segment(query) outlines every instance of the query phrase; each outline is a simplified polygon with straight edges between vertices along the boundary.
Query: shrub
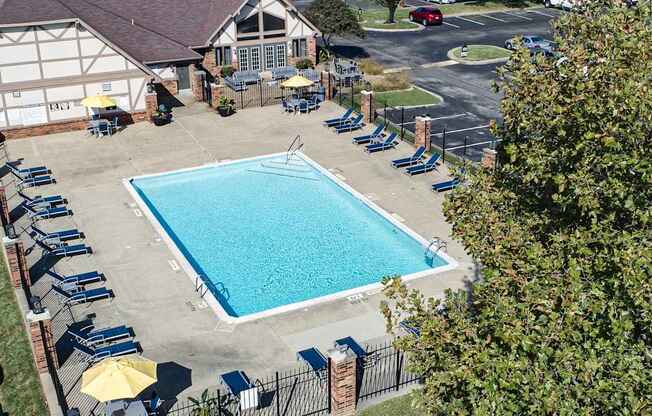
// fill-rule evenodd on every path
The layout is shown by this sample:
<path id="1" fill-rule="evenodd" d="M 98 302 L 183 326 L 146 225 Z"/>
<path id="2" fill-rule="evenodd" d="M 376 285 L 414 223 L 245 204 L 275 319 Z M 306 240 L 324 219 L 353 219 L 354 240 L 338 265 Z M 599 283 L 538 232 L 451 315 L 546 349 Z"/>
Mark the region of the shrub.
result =
<path id="1" fill-rule="evenodd" d="M 220 73 L 221 77 L 228 77 L 232 75 L 235 71 L 235 69 L 231 66 L 223 66 L 221 69 Z"/>
<path id="2" fill-rule="evenodd" d="M 302 59 L 296 62 L 295 67 L 298 69 L 309 69 L 314 68 L 314 64 L 313 64 L 312 60 L 305 58 L 307 59 Z"/>
<path id="3" fill-rule="evenodd" d="M 379 92 L 389 91 L 394 90 L 401 90 L 408 89 L 411 85 L 411 80 L 409 76 L 406 72 L 400 72 L 394 73 L 387 74 L 382 78 L 375 80 L 371 81 L 374 91 Z"/>
<path id="4" fill-rule="evenodd" d="M 363 59 L 359 62 L 359 66 L 362 72 L 366 74 L 373 75 L 378 75 L 382 74 L 384 69 L 383 66 L 376 61 L 372 59 L 367 58 Z"/>

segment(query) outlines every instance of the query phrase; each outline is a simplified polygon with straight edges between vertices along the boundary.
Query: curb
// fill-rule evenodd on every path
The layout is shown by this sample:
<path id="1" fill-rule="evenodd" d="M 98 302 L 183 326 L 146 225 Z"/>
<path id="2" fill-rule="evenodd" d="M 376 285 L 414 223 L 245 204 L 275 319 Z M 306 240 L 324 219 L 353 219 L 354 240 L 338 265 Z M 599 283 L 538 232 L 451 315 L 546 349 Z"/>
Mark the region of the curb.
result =
<path id="1" fill-rule="evenodd" d="M 457 48 L 453 48 L 447 52 L 448 59 L 455 61 L 460 64 L 464 65 L 477 66 L 490 64 L 507 62 L 509 59 L 509 57 L 502 58 L 498 58 L 476 61 L 472 61 L 466 60 L 459 58 L 454 57 L 452 51 Z"/>
<path id="2" fill-rule="evenodd" d="M 377 32 L 416 32 L 420 31 L 425 30 L 425 27 L 413 22 L 409 22 L 417 26 L 415 28 L 403 29 L 393 29 L 371 28 L 363 26 L 362 25 L 362 29 L 366 31 Z M 401 19 L 404 20 L 406 19 Z"/>

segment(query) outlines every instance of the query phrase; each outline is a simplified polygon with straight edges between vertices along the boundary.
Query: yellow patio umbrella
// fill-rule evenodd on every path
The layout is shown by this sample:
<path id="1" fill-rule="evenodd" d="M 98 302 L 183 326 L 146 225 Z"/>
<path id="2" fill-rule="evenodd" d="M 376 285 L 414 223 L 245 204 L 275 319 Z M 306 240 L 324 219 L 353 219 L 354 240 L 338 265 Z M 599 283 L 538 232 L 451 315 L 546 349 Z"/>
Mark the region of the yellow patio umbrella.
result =
<path id="1" fill-rule="evenodd" d="M 281 86 L 285 88 L 303 88 L 312 86 L 314 83 L 308 79 L 304 77 L 299 75 L 295 75 L 285 81 L 281 83 Z"/>
<path id="2" fill-rule="evenodd" d="M 134 356 L 132 357 L 109 358 L 90 368 L 82 374 L 82 383 L 81 392 L 91 396 L 99 401 L 104 402 L 112 400 L 132 398 L 136 397 L 143 390 L 157 381 L 157 364 L 150 360 L 140 357 Z"/>
<path id="3" fill-rule="evenodd" d="M 93 108 L 104 108 L 116 106 L 116 101 L 108 96 L 102 95 L 96 95 L 94 96 L 90 96 L 83 99 L 81 103 L 84 107 Z"/>

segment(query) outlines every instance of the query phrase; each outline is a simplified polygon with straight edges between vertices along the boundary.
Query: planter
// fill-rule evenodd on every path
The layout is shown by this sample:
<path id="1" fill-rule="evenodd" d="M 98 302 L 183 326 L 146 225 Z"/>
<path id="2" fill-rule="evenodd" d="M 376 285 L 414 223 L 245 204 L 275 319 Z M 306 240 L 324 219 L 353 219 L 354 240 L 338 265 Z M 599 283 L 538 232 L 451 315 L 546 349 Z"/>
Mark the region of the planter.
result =
<path id="1" fill-rule="evenodd" d="M 233 106 L 218 106 L 217 109 L 218 113 L 223 117 L 227 117 L 235 113 Z"/>

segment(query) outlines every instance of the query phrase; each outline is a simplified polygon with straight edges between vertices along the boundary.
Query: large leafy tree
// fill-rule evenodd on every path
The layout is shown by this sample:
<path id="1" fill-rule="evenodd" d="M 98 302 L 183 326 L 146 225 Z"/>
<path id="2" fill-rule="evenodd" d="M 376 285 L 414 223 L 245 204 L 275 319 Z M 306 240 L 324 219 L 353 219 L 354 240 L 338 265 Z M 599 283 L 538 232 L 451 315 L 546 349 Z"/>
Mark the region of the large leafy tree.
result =
<path id="1" fill-rule="evenodd" d="M 379 5 L 388 9 L 388 18 L 386 23 L 394 23 L 395 21 L 395 14 L 397 9 L 401 3 L 402 0 L 375 0 L 375 2 Z"/>
<path id="2" fill-rule="evenodd" d="M 470 291 L 448 292 L 442 303 L 405 288 L 396 279 L 387 283 L 388 300 L 383 306 L 390 329 L 407 317 L 422 330 L 420 336 L 400 337 L 397 345 L 411 354 L 412 369 L 424 375 L 425 387 L 414 399 L 431 414 L 452 415 L 472 414 L 493 415 L 631 415 L 652 413 L 652 36 L 650 7 L 626 9 L 616 2 L 593 0 L 583 12 L 566 14 L 553 24 L 561 55 L 555 59 L 531 58 L 526 50 L 516 51 L 501 77 L 503 123 L 494 132 L 502 141 L 496 170 L 481 170 L 469 176 L 467 184 L 451 194 L 445 203 L 445 215 L 469 253 L 482 264 L 482 278 Z"/>
<path id="3" fill-rule="evenodd" d="M 310 5 L 306 12 L 307 17 L 318 27 L 322 34 L 322 38 L 324 46 L 329 49 L 331 48 L 331 39 L 333 35 L 340 36 L 351 36 L 364 37 L 365 33 L 361 26 L 355 13 L 352 9 L 348 7 L 344 1 L 340 0 L 315 0 Z"/>

